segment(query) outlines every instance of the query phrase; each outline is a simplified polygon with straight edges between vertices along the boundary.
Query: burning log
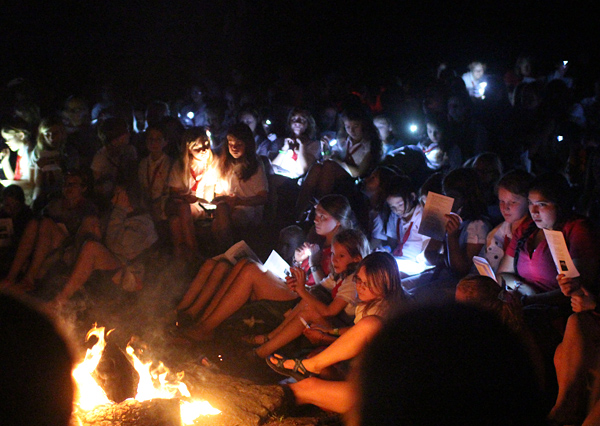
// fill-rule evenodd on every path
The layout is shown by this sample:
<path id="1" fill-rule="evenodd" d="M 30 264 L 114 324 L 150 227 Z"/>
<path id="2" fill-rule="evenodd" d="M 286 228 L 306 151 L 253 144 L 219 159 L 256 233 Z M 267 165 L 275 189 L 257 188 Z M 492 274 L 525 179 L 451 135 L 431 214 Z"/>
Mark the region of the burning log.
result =
<path id="1" fill-rule="evenodd" d="M 140 379 L 139 374 L 135 369 L 125 352 L 114 343 L 107 342 L 97 367 L 92 374 L 93 378 L 104 391 L 110 400 L 118 403 L 130 398 L 135 398 L 137 391 L 137 387 Z"/>
<path id="2" fill-rule="evenodd" d="M 146 401 L 140 401 L 129 399 L 117 404 L 113 404 L 101 405 L 90 411 L 84 412 L 76 412 L 73 417 L 71 424 L 75 426 L 79 424 L 77 420 L 81 421 L 81 426 L 181 426 L 181 420 L 179 403 L 179 399 L 154 399 Z"/>
<path id="3" fill-rule="evenodd" d="M 221 422 L 217 424 L 258 425 L 270 415 L 277 411 L 284 403 L 284 392 L 281 386 L 272 385 L 268 386 L 255 384 L 250 381 L 215 372 L 208 368 L 191 363 L 181 367 L 185 372 L 184 380 L 188 385 L 193 396 L 207 401 L 214 407 L 222 411 L 220 416 Z M 224 420 L 231 419 L 231 423 Z"/>

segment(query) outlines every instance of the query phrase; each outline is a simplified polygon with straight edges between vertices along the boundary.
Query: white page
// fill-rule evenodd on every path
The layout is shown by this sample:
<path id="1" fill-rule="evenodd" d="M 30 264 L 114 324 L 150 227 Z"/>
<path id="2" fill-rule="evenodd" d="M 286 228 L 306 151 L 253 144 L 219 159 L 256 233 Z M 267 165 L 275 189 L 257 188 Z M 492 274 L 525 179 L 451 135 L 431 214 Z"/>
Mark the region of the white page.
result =
<path id="1" fill-rule="evenodd" d="M 562 232 L 544 229 L 544 233 L 549 247 L 558 272 L 559 274 L 563 274 L 569 278 L 574 278 L 580 276 L 580 275 L 574 264 L 569 252 Z"/>
<path id="2" fill-rule="evenodd" d="M 453 198 L 432 192 L 428 192 L 426 203 L 424 209 L 420 227 L 418 232 L 423 235 L 428 236 L 439 241 L 443 240 L 445 236 L 445 227 L 448 219 L 444 215 L 451 213 L 452 207 L 454 202 Z"/>
<path id="3" fill-rule="evenodd" d="M 498 281 L 492 268 L 488 261 L 484 258 L 479 256 L 474 256 L 473 261 L 480 275 L 487 276 L 493 279 L 497 282 Z"/>
<path id="4" fill-rule="evenodd" d="M 274 250 L 273 250 L 264 264 L 264 267 L 271 272 L 281 279 L 285 281 L 286 276 L 286 272 L 289 272 L 291 266 Z"/>

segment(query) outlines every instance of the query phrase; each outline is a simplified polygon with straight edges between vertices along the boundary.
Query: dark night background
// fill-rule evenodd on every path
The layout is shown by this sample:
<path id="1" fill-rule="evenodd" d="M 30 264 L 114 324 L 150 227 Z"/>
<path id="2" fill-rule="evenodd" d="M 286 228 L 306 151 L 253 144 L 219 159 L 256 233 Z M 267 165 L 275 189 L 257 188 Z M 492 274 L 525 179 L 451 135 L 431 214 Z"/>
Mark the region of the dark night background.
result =
<path id="1" fill-rule="evenodd" d="M 242 0 L 206 1 L 176 0 L 159 2 L 90 0 L 31 2 L 26 0 L 3 6 L 0 29 L 2 36 L 0 80 L 3 85 L 15 77 L 27 77 L 58 100 L 77 91 L 89 94 L 103 82 L 112 81 L 123 91 L 166 99 L 173 96 L 178 89 L 206 75 L 219 79 L 235 66 L 253 80 L 271 84 L 282 69 L 293 70 L 295 79 L 302 82 L 316 75 L 342 71 L 351 74 L 355 81 L 385 81 L 397 75 L 416 81 L 430 74 L 438 61 L 446 61 L 462 74 L 471 60 L 479 58 L 488 63 L 488 71 L 501 74 L 511 67 L 519 53 L 530 52 L 540 59 L 540 72 L 550 71 L 553 60 L 571 60 L 573 74 L 586 86 L 595 76 L 599 64 L 598 29 L 600 6 L 595 1 L 571 1 L 542 0 L 440 2 L 431 0 L 411 1 L 330 1 Z"/>

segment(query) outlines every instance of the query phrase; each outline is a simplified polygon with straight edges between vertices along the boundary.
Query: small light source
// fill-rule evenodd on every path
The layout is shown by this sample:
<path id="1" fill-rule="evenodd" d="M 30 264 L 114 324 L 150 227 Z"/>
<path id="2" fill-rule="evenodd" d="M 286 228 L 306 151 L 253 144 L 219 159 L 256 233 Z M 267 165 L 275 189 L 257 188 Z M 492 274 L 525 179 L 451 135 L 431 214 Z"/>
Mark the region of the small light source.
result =
<path id="1" fill-rule="evenodd" d="M 265 119 L 265 124 L 269 126 L 272 124 L 271 120 L 267 119 L 266 121 Z"/>
<path id="2" fill-rule="evenodd" d="M 414 123 L 409 126 L 409 129 L 411 133 L 416 133 L 418 129 L 418 126 Z"/>
<path id="3" fill-rule="evenodd" d="M 564 138 L 563 137 L 562 135 L 558 135 L 557 137 L 557 141 L 560 142 L 562 142 Z"/>
<path id="4" fill-rule="evenodd" d="M 187 116 L 190 120 L 194 118 L 195 115 L 194 112 L 191 111 L 187 113 Z"/>
<path id="5" fill-rule="evenodd" d="M 329 141 L 329 145 L 332 147 L 336 145 L 338 141 L 336 140 L 338 139 L 333 139 Z"/>
<path id="6" fill-rule="evenodd" d="M 566 67 L 567 66 L 569 61 L 561 61 L 563 62 L 563 66 Z"/>
<path id="7" fill-rule="evenodd" d="M 211 138 L 211 133 L 207 128 L 206 133 L 206 135 L 210 142 Z"/>
<path id="8" fill-rule="evenodd" d="M 482 98 L 483 100 L 485 94 L 485 90 L 487 86 L 487 83 L 485 82 L 481 82 L 479 85 L 478 91 L 480 95 Z"/>

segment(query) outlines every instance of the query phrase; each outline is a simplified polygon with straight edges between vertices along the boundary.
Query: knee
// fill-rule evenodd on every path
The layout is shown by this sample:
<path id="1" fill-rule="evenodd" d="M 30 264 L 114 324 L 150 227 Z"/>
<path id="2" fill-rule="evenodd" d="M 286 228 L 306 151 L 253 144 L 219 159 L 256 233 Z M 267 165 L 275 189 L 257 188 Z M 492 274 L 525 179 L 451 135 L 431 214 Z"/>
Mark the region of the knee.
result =
<path id="1" fill-rule="evenodd" d="M 101 243 L 91 240 L 87 240 L 83 245 L 81 249 L 81 253 L 80 256 L 92 256 L 98 253 L 101 249 Z"/>

